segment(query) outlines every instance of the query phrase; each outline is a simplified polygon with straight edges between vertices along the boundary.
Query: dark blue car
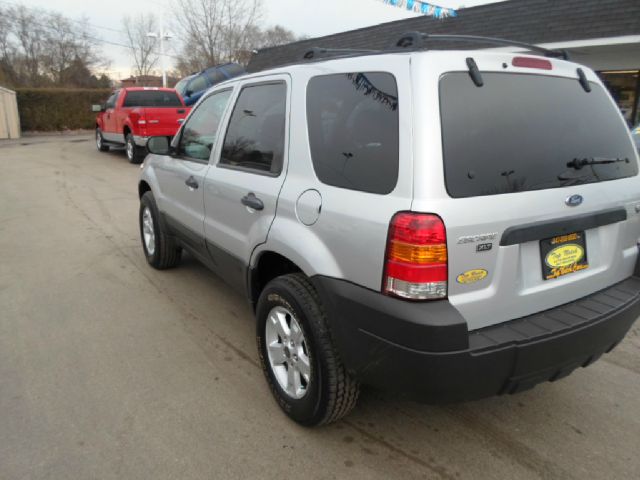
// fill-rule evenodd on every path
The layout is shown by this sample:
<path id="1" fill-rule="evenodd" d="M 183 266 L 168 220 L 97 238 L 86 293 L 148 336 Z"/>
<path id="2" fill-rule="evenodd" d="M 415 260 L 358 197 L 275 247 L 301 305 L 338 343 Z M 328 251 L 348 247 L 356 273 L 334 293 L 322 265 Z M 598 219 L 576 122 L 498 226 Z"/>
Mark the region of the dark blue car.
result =
<path id="1" fill-rule="evenodd" d="M 244 67 L 235 63 L 229 63 L 221 65 L 214 66 L 184 78 L 177 83 L 175 88 L 182 97 L 186 105 L 190 106 L 196 103 L 203 94 L 211 87 L 225 80 L 239 76 L 247 72 Z"/>

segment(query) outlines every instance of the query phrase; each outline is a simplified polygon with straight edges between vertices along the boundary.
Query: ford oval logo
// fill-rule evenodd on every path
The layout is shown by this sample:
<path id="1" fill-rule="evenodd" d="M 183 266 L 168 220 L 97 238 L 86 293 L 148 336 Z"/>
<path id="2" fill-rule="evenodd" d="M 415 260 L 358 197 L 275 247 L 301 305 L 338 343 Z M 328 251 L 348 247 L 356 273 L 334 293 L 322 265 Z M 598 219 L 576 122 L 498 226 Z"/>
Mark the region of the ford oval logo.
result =
<path id="1" fill-rule="evenodd" d="M 572 207 L 580 205 L 583 201 L 583 197 L 581 195 L 575 194 L 577 195 L 572 195 L 566 198 L 565 202 L 567 206 L 571 206 Z"/>

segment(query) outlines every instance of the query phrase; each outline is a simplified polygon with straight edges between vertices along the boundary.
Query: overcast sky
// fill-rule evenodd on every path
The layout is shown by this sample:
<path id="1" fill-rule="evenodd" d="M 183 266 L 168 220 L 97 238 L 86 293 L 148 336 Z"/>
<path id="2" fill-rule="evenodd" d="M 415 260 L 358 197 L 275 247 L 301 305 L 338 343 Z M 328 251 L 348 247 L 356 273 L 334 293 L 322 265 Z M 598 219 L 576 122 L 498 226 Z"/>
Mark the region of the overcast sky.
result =
<path id="1" fill-rule="evenodd" d="M 280 24 L 299 35 L 303 34 L 314 37 L 396 20 L 417 15 L 399 8 L 384 4 L 381 0 L 264 0 L 264 26 Z M 118 43 L 124 43 L 123 34 L 118 32 L 122 27 L 122 17 L 125 13 L 134 14 L 151 10 L 170 18 L 172 7 L 172 0 L 110 0 L 106 1 L 88 0 L 27 0 L 21 3 L 27 6 L 40 7 L 60 12 L 73 18 L 87 17 L 96 35 L 105 40 Z M 101 50 L 111 63 L 109 74 L 115 78 L 123 78 L 131 74 L 131 62 L 126 49 L 104 43 Z M 468 7 L 500 0 L 432 0 L 433 4 L 445 7 L 459 8 L 463 5 Z M 20 0 L 6 0 L 12 3 L 20 3 Z"/>

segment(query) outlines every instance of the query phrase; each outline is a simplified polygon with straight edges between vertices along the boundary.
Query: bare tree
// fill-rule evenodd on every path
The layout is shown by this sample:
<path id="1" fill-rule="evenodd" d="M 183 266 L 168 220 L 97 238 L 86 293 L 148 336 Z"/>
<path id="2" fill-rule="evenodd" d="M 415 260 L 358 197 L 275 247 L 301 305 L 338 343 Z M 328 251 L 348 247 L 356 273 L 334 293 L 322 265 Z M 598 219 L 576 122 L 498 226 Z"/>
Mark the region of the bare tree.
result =
<path id="1" fill-rule="evenodd" d="M 29 9 L 22 5 L 9 10 L 13 23 L 13 27 L 12 32 L 16 38 L 21 54 L 17 59 L 17 68 L 20 77 L 34 86 L 38 86 L 43 83 L 42 73 L 42 59 L 45 48 L 45 25 L 40 22 L 44 17 L 44 12 L 40 10 Z"/>
<path id="2" fill-rule="evenodd" d="M 40 9 L 17 6 L 0 10 L 0 77 L 6 84 L 25 86 L 92 86 L 98 83 L 98 79 L 91 75 L 91 70 L 98 66 L 102 66 L 97 47 L 98 40 L 90 33 L 86 20 L 73 20 L 60 14 Z"/>
<path id="3" fill-rule="evenodd" d="M 0 83 L 7 85 L 12 85 L 17 83 L 16 73 L 14 68 L 15 60 L 15 47 L 11 39 L 11 35 L 12 23 L 9 9 L 5 9 L 0 6 Z"/>
<path id="4" fill-rule="evenodd" d="M 289 43 L 299 40 L 301 40 L 305 37 L 297 37 L 294 32 L 291 31 L 280 25 L 276 25 L 263 31 L 259 44 L 254 46 L 255 49 L 259 48 L 272 47 Z"/>
<path id="5" fill-rule="evenodd" d="M 42 58 L 42 65 L 45 71 L 56 85 L 64 83 L 65 72 L 82 65 L 87 71 L 99 62 L 98 58 L 95 53 L 96 49 L 95 42 L 86 28 L 87 21 L 74 22 L 58 13 L 51 13 L 47 21 L 50 27 L 44 32 L 46 43 Z"/>
<path id="6" fill-rule="evenodd" d="M 176 67 L 182 72 L 195 71 L 224 62 L 235 60 L 239 52 L 249 49 L 251 44 L 250 38 L 255 33 L 262 14 L 262 0 L 178 0 L 174 13 L 179 31 L 185 32 L 182 36 L 183 46 L 181 59 Z"/>
<path id="7" fill-rule="evenodd" d="M 150 74 L 159 59 L 156 47 L 156 39 L 148 36 L 147 33 L 158 31 L 158 24 L 156 16 L 152 13 L 146 14 L 142 13 L 134 17 L 124 16 L 123 21 L 127 42 L 129 46 L 134 63 L 134 72 L 136 76 L 145 76 Z"/>

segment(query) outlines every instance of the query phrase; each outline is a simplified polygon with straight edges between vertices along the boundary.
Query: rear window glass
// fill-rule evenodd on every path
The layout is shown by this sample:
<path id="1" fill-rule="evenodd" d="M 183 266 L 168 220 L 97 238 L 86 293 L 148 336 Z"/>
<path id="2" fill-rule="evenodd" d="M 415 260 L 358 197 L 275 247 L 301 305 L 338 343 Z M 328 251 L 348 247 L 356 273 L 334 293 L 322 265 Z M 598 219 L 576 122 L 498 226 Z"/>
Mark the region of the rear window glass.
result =
<path id="1" fill-rule="evenodd" d="M 307 91 L 307 115 L 311 155 L 315 172 L 321 182 L 330 185 L 355 190 L 380 194 L 390 193 L 395 187 L 398 178 L 399 146 L 398 93 L 394 76 L 388 73 L 361 73 L 322 75 L 311 79 Z"/>
<path id="2" fill-rule="evenodd" d="M 230 78 L 238 76 L 243 74 L 246 72 L 244 68 L 241 65 L 237 64 L 229 64 L 231 65 L 226 65 L 222 67 L 227 74 Z"/>
<path id="3" fill-rule="evenodd" d="M 223 81 L 226 80 L 226 76 L 217 68 L 213 68 L 206 71 L 205 74 L 211 83 L 213 85 L 214 85 Z"/>
<path id="4" fill-rule="evenodd" d="M 634 149 L 619 113 L 601 86 L 591 82 L 592 92 L 586 93 L 577 80 L 550 76 L 498 73 L 483 73 L 484 87 L 476 87 L 466 71 L 444 74 L 440 81 L 440 98 L 446 187 L 450 195 L 455 198 L 490 195 L 553 188 L 611 180 L 637 175 L 638 171 Z"/>
<path id="5" fill-rule="evenodd" d="M 128 91 L 123 104 L 123 107 L 182 107 L 182 103 L 180 101 L 178 95 L 172 91 L 142 90 L 140 91 Z"/>

